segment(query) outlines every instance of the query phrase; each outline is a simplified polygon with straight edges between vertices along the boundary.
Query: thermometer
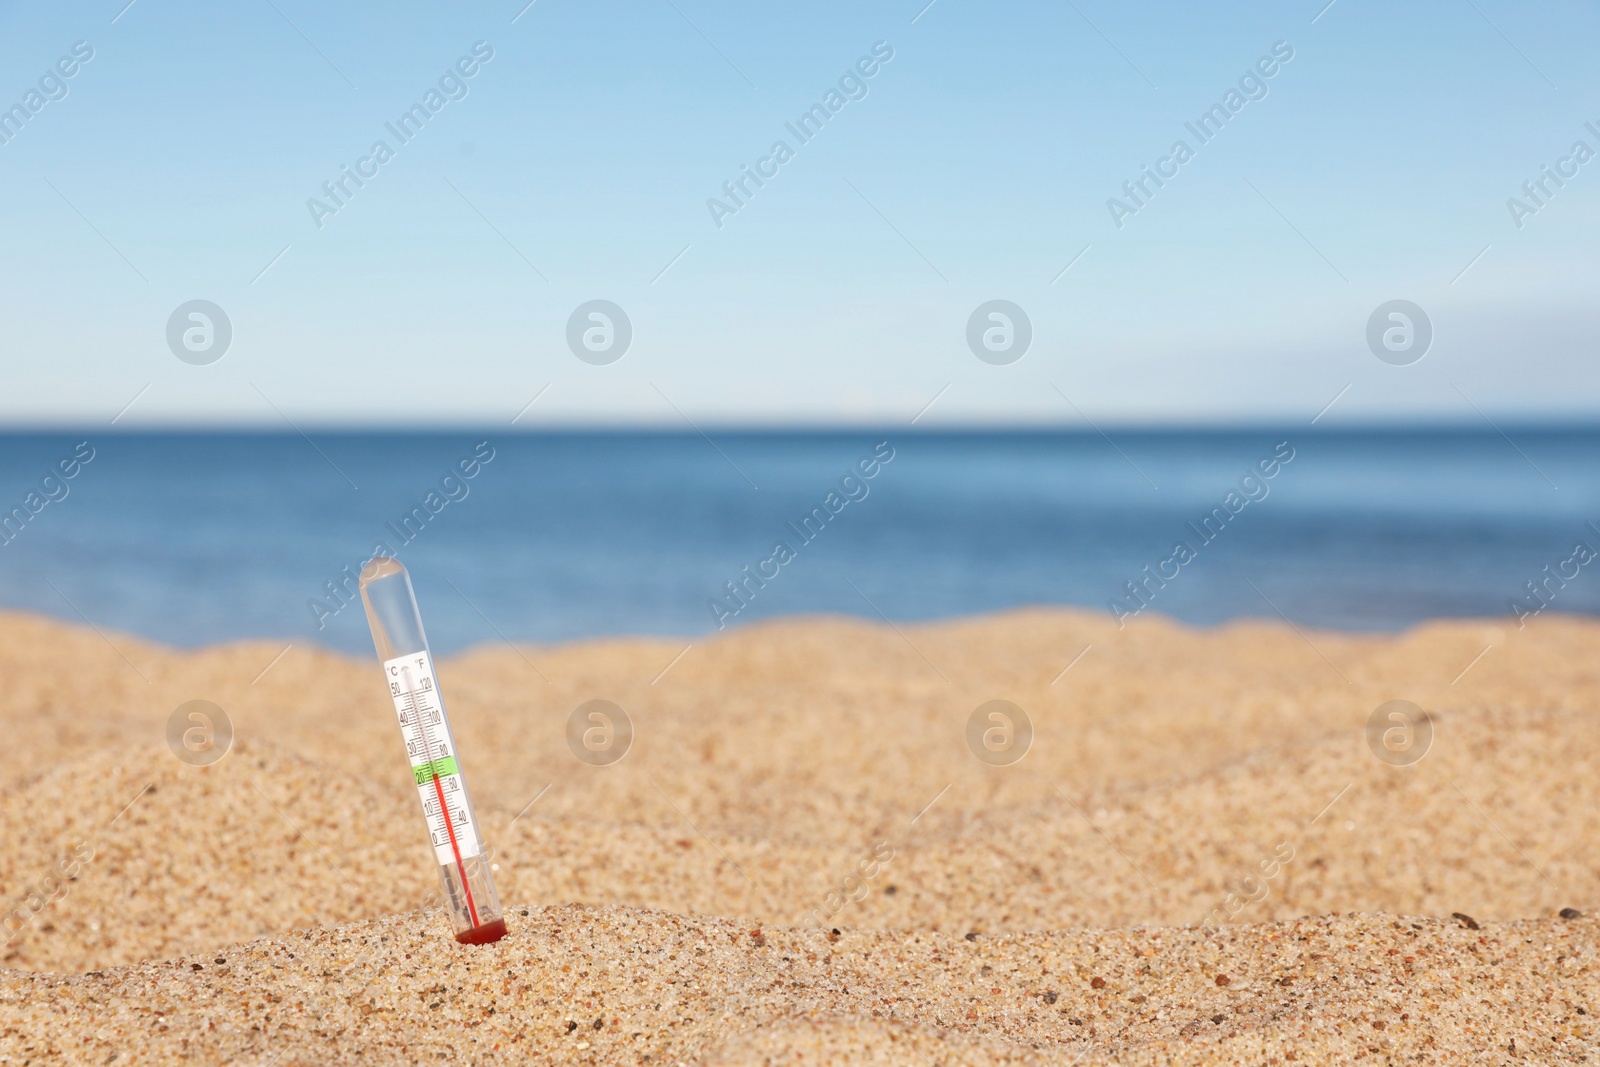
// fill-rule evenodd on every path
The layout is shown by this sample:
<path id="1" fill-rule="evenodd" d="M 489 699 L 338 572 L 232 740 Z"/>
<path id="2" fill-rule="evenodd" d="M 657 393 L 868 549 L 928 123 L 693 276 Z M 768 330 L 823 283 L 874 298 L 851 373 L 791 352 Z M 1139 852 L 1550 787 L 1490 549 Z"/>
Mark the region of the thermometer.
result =
<path id="1" fill-rule="evenodd" d="M 395 558 L 374 557 L 360 574 L 360 591 L 389 694 L 393 701 L 440 877 L 444 900 L 460 943 L 478 945 L 500 940 L 506 929 L 435 672 L 408 572 Z"/>

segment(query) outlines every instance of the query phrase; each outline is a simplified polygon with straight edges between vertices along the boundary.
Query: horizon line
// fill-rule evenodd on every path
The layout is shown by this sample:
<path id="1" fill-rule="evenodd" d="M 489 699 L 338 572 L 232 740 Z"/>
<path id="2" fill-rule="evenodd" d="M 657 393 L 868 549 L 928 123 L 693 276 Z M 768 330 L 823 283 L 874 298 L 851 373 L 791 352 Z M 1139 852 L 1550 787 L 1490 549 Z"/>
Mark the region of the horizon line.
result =
<path id="1" fill-rule="evenodd" d="M 1107 430 L 1135 434 L 1222 434 L 1294 430 L 1300 434 L 1502 434 L 1506 429 L 1526 433 L 1600 433 L 1600 415 L 1523 421 L 1503 416 L 1497 423 L 1457 417 L 1348 419 L 1316 425 L 1306 420 L 1258 419 L 1227 421 L 1100 421 L 1091 427 L 1075 421 L 972 421 L 955 424 L 918 426 L 894 421 L 699 422 L 689 426 L 672 422 L 570 422 L 524 426 L 484 420 L 441 421 L 429 424 L 351 421 L 327 422 L 300 419 L 293 427 L 265 421 L 244 424 L 216 422 L 131 423 L 118 426 L 86 421 L 57 421 L 7 425 L 0 420 L 0 437 L 72 434 L 89 431 L 122 435 L 298 436 L 304 431 L 335 435 L 384 434 L 414 436 L 494 431 L 529 436 L 637 435 L 694 436 L 710 433 L 751 436 L 822 435 L 887 431 L 922 436 L 1077 435 L 1096 436 Z"/>

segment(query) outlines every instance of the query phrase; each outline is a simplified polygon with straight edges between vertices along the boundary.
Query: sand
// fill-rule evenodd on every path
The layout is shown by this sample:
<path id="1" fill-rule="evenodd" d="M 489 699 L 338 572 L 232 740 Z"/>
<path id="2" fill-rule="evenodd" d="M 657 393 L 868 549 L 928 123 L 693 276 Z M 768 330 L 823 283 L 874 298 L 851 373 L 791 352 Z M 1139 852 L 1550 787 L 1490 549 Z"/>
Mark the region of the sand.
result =
<path id="1" fill-rule="evenodd" d="M 498 645 L 443 659 L 439 669 L 512 933 L 494 947 L 457 946 L 430 895 L 438 888 L 392 714 L 374 661 L 336 656 L 305 642 L 250 642 L 187 652 L 31 617 L 0 615 L 0 715 L 14 763 L 0 803 L 0 884 L 9 913 L 0 979 L 0 1063 L 979 1063 L 1600 1062 L 1600 729 L 1600 624 L 1568 618 L 1433 623 L 1392 638 L 1306 632 L 1263 621 L 1202 630 L 1144 616 L 1123 630 L 1092 612 L 1027 611 L 918 627 L 800 618 L 689 641 L 617 640 L 548 648 Z M 197 698 L 225 708 L 237 733 L 230 752 L 208 768 L 179 763 L 164 741 L 172 710 Z M 597 697 L 627 709 L 636 737 L 620 762 L 592 767 L 568 750 L 567 717 Z M 1365 728 L 1375 707 L 1398 698 L 1428 710 L 1434 738 L 1422 759 L 1397 767 L 1372 753 Z M 1019 763 L 990 766 L 968 749 L 968 716 L 995 698 L 1027 710 L 1035 739 Z"/>

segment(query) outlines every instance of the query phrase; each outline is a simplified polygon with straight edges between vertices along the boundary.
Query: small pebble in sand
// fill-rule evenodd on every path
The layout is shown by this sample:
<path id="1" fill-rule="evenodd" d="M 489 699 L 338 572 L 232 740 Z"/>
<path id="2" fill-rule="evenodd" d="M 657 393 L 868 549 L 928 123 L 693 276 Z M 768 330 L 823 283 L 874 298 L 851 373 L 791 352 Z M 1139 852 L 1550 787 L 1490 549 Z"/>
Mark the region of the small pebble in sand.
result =
<path id="1" fill-rule="evenodd" d="M 1219 987 L 1227 987 L 1231 982 L 1231 978 L 1225 974 L 1218 974 L 1214 980 L 1215 984 Z"/>
<path id="2" fill-rule="evenodd" d="M 1566 920 L 1573 920 L 1583 917 L 1583 913 L 1576 908 L 1566 907 L 1559 912 L 1559 917 Z"/>
<path id="3" fill-rule="evenodd" d="M 1468 929 L 1473 930 L 1477 930 L 1481 929 L 1480 924 L 1470 916 L 1460 912 L 1454 912 L 1451 916 L 1459 921 Z"/>
<path id="4" fill-rule="evenodd" d="M 1098 989 L 1104 988 L 1107 984 L 1105 980 L 1102 977 L 1096 976 L 1091 979 L 1090 984 L 1091 988 Z"/>

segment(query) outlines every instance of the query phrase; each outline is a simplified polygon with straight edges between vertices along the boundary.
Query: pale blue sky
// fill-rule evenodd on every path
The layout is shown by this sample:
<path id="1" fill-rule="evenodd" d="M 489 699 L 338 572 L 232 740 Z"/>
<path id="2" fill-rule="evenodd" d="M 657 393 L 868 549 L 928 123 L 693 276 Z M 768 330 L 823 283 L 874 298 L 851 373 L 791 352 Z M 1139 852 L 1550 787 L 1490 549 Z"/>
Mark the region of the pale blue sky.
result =
<path id="1" fill-rule="evenodd" d="M 0 108 L 19 102 L 78 40 L 95 53 L 0 151 L 0 338 L 5 366 L 0 421 L 142 425 L 507 423 L 537 394 L 516 425 L 907 422 L 938 395 L 917 424 L 1307 421 L 1338 395 L 1323 421 L 1536 419 L 1600 415 L 1595 233 L 1600 216 L 1600 159 L 1587 164 L 1518 230 L 1505 202 L 1582 139 L 1600 151 L 1600 90 L 1589 53 L 1600 19 L 1594 4 L 1460 0 L 1390 5 L 1354 0 L 1216 5 L 1075 3 L 822 3 L 766 9 L 711 0 L 314 5 L 300 0 L 244 0 L 232 5 L 117 0 L 0 10 Z M 1411 367 L 1380 363 L 1363 341 L 1369 313 L 1394 297 L 1420 303 L 1437 333 L 1429 354 Z M 995 297 L 1020 304 L 1034 324 L 1031 350 L 1009 367 L 980 363 L 964 340 L 968 314 Z M 626 357 L 606 367 L 578 361 L 564 339 L 569 314 L 596 297 L 622 305 L 635 331 Z M 223 360 L 194 367 L 168 351 L 167 317 L 196 297 L 222 306 L 235 334 Z M 1184 129 L 1281 40 L 1295 53 L 1214 140 L 1202 146 Z M 480 40 L 495 53 L 408 145 L 384 130 Z M 785 130 L 881 40 L 894 54 L 809 144 Z M 1119 230 L 1105 202 L 1184 137 L 1195 157 Z M 395 156 L 319 230 L 305 202 L 383 137 Z M 795 156 L 719 230 L 705 203 L 783 138 Z"/>

